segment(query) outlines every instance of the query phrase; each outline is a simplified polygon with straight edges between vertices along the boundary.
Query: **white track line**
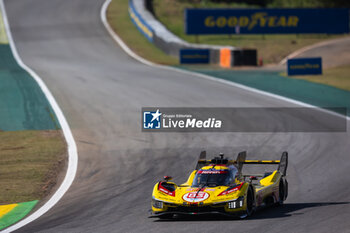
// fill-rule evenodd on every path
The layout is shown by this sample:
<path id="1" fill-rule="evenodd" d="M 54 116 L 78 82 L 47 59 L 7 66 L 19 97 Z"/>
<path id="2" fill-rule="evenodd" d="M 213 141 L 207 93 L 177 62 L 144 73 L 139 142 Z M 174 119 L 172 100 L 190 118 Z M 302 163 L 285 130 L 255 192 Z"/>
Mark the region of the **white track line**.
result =
<path id="1" fill-rule="evenodd" d="M 260 90 L 246 86 L 226 80 L 207 75 L 194 72 L 190 71 L 183 70 L 178 68 L 168 66 L 156 64 L 145 59 L 141 57 L 132 51 L 124 42 L 114 31 L 109 24 L 107 20 L 106 13 L 107 15 L 107 9 L 112 0 L 106 0 L 103 5 L 101 9 L 100 16 L 103 23 L 107 30 L 111 36 L 128 55 L 132 57 L 136 60 L 146 65 L 157 68 L 169 70 L 195 76 L 222 83 L 239 88 L 252 92 L 282 100 L 288 102 L 305 107 L 313 108 L 317 108 L 321 111 L 329 113 L 329 114 L 344 118 L 344 116 L 340 114 L 327 110 L 299 101 Z M 350 120 L 350 117 L 346 117 L 345 116 L 346 120 Z"/>
<path id="2" fill-rule="evenodd" d="M 58 189 L 53 195 L 44 205 L 24 219 L 4 230 L 1 232 L 5 233 L 14 231 L 35 220 L 44 214 L 56 204 L 68 190 L 74 180 L 77 169 L 78 159 L 78 154 L 76 144 L 69 126 L 64 116 L 62 111 L 51 93 L 43 81 L 34 71 L 24 64 L 18 53 L 13 40 L 9 25 L 5 8 L 3 1 L 4 0 L 0 0 L 0 5 L 7 34 L 12 52 L 18 64 L 33 77 L 40 87 L 45 95 L 54 111 L 61 126 L 63 131 L 64 136 L 66 140 L 68 148 L 68 165 L 67 172 L 64 179 L 62 183 Z"/>

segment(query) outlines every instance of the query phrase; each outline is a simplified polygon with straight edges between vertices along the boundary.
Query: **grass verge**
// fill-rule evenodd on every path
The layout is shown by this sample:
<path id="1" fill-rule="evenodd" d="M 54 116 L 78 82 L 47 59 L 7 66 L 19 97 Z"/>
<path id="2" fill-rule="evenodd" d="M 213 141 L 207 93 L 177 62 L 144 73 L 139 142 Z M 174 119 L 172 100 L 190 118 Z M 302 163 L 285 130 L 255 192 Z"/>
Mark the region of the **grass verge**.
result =
<path id="1" fill-rule="evenodd" d="M 251 6 L 233 3 L 214 3 L 206 1 L 206 5 L 200 4 L 188 3 L 188 1 L 174 0 L 154 0 L 154 11 L 157 18 L 161 22 L 171 31 L 178 36 L 187 41 L 193 43 L 198 42 L 202 44 L 225 45 L 246 48 L 256 48 L 258 51 L 258 57 L 263 59 L 264 64 L 278 63 L 280 61 L 289 54 L 303 47 L 326 40 L 344 36 L 345 35 L 323 35 L 319 34 L 301 35 L 297 35 L 293 34 L 289 35 L 214 35 L 201 35 L 196 38 L 194 35 L 185 35 L 184 24 L 184 8 L 203 7 L 210 8 L 249 7 L 253 7 Z"/>
<path id="2" fill-rule="evenodd" d="M 306 80 L 312 82 L 319 83 L 331 86 L 337 87 L 337 88 L 345 90 L 350 91 L 350 65 L 344 65 L 346 66 L 342 66 L 331 68 L 329 68 L 324 70 L 322 75 L 309 75 L 293 76 L 289 76 L 289 78 L 301 79 Z M 283 75 L 286 76 L 285 72 Z"/>
<path id="3" fill-rule="evenodd" d="M 0 185 L 1 189 L 0 196 L 0 204 L 6 204 L 38 200 L 49 194 L 52 187 L 56 184 L 58 174 L 65 165 L 66 157 L 66 144 L 60 130 L 38 131 L 31 131 L 16 131 L 0 132 Z"/>
<path id="4" fill-rule="evenodd" d="M 136 54 L 149 60 L 155 63 L 167 65 L 175 65 L 179 63 L 177 58 L 170 56 L 166 54 L 145 38 L 138 30 L 131 20 L 128 13 L 128 0 L 113 0 L 109 6 L 107 12 L 107 18 L 109 23 L 113 29 L 121 38 L 125 43 L 127 43 L 129 48 L 133 50 Z"/>

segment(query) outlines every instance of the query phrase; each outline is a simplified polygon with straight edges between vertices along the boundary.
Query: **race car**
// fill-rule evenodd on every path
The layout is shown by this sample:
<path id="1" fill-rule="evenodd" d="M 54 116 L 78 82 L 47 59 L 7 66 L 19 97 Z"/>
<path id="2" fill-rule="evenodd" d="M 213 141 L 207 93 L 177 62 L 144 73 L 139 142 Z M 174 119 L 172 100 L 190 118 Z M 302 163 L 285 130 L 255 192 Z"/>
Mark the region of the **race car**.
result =
<path id="1" fill-rule="evenodd" d="M 210 160 L 206 160 L 206 152 L 202 150 L 196 168 L 190 175 L 186 183 L 179 185 L 169 181 L 173 178 L 165 175 L 164 179 L 156 184 L 153 189 L 151 204 L 152 208 L 150 217 L 157 217 L 161 219 L 173 218 L 174 216 L 204 214 L 218 214 L 243 218 L 249 217 L 259 208 L 274 205 L 281 205 L 286 200 L 288 193 L 288 183 L 286 178 L 286 174 L 288 162 L 288 152 L 283 152 L 280 160 L 246 160 L 246 152 L 240 152 L 235 160 L 226 159 L 223 154 Z M 263 165 L 272 164 L 278 164 L 277 170 L 260 174 L 243 174 L 242 169 L 244 164 L 259 164 Z"/>

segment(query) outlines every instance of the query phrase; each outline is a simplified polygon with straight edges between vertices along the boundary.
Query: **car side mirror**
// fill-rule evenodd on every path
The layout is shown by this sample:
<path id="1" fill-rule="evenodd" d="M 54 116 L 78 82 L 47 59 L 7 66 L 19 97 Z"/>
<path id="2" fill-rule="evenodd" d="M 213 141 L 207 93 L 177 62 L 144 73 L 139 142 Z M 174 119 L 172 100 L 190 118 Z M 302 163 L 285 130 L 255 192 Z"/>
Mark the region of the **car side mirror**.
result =
<path id="1" fill-rule="evenodd" d="M 167 181 L 172 180 L 172 177 L 170 176 L 164 176 L 164 179 L 167 183 Z"/>
<path id="2" fill-rule="evenodd" d="M 257 180 L 257 177 L 255 176 L 250 176 L 249 179 L 250 182 L 254 181 L 252 180 Z"/>

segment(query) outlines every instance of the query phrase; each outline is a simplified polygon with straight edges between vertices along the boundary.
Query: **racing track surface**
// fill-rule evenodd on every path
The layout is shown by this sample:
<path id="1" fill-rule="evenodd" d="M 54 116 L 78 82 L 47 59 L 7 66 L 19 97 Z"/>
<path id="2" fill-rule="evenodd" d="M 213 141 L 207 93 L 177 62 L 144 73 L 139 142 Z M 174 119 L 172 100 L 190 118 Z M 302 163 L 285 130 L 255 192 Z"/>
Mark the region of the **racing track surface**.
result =
<path id="1" fill-rule="evenodd" d="M 296 58 L 302 57 L 306 58 L 307 57 L 322 57 L 322 64 L 323 68 L 335 67 L 344 65 L 348 65 L 350 62 L 350 37 L 348 36 L 346 37 L 332 40 L 327 43 L 307 50 L 296 56 Z"/>
<path id="2" fill-rule="evenodd" d="M 255 133 L 141 133 L 140 116 L 142 106 L 186 107 L 196 106 L 217 107 L 255 106 L 262 107 L 295 106 L 287 102 L 198 77 L 145 66 L 126 55 L 109 36 L 100 20 L 100 9 L 104 0 L 6 0 L 5 4 L 16 45 L 23 60 L 43 78 L 64 112 L 77 142 L 79 153 L 78 173 L 72 186 L 63 198 L 47 213 L 37 220 L 19 230 L 19 232 L 202 232 L 213 232 L 219 229 L 226 232 L 350 232 L 350 190 L 349 133 Z M 178 221 L 159 221 L 147 218 L 153 184 L 164 175 L 172 175 L 177 182 L 182 182 L 194 167 L 199 153 L 203 148 L 213 152 L 223 152 L 233 157 L 241 150 L 248 150 L 248 158 L 278 159 L 282 151 L 288 150 L 290 155 L 289 175 L 290 195 L 284 208 L 274 208 L 259 212 L 249 220 L 228 220 L 217 219 L 202 221 L 195 219 L 185 219 Z"/>

